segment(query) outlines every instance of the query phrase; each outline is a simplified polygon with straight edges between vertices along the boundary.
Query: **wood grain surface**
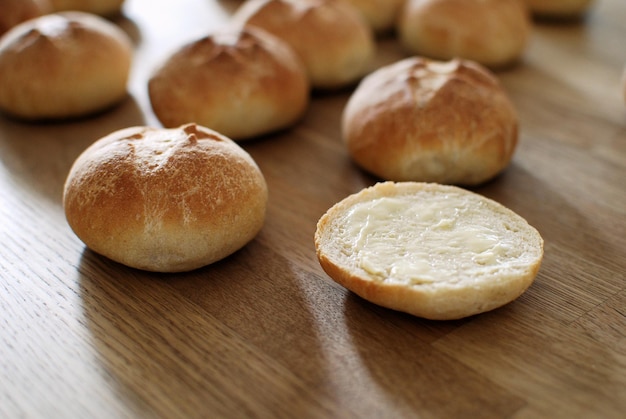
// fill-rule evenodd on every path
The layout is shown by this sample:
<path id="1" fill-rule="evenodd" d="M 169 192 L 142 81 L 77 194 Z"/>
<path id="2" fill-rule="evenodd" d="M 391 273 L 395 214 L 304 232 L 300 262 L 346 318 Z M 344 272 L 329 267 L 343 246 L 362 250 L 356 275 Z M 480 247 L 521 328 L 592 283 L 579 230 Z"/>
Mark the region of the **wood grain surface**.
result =
<path id="1" fill-rule="evenodd" d="M 147 100 L 146 83 L 152 68 L 173 49 L 225 23 L 239 2 L 210 0 L 126 0 L 124 15 L 113 20 L 131 35 L 137 48 L 128 99 L 110 111 L 77 121 L 31 125 L 0 116 L 0 418 L 119 418 L 123 417 L 398 418 L 624 418 L 626 410 L 626 108 L 620 85 L 626 58 L 626 1 L 597 0 L 586 19 L 574 23 L 535 22 L 530 45 L 520 65 L 497 73 L 518 110 L 521 121 L 521 140 L 511 166 L 498 178 L 475 189 L 513 209 L 537 228 L 545 239 L 545 259 L 535 284 L 515 302 L 489 313 L 454 322 L 427 321 L 371 305 L 332 282 L 322 271 L 314 255 L 313 235 L 318 218 L 335 202 L 377 181 L 353 166 L 341 142 L 339 122 L 351 90 L 315 95 L 305 118 L 295 128 L 242 145 L 260 165 L 269 185 L 270 199 L 266 223 L 259 236 L 242 250 L 214 265 L 185 274 L 153 274 L 124 267 L 88 251 L 67 225 L 61 204 L 62 185 L 73 161 L 87 145 L 114 130 L 135 125 L 158 125 Z M 377 66 L 405 57 L 393 36 L 379 39 Z"/>

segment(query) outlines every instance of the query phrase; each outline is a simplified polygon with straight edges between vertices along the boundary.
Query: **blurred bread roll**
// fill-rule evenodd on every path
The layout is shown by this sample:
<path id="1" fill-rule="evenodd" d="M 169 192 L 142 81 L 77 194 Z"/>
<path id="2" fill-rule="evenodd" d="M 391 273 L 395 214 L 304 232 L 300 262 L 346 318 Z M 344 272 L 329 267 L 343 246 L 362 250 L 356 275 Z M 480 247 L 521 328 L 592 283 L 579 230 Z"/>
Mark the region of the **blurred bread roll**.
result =
<path id="1" fill-rule="evenodd" d="M 342 134 L 350 155 L 360 167 L 384 180 L 433 182 L 466 185 L 480 184 L 494 177 L 508 165 L 516 147 L 518 136 L 518 120 L 516 110 L 495 76 L 483 66 L 468 60 L 435 61 L 420 57 L 411 57 L 383 67 L 364 78 L 349 99 L 342 116 Z"/>
<path id="2" fill-rule="evenodd" d="M 375 33 L 379 34 L 388 32 L 395 28 L 397 19 L 405 0 L 344 0 L 351 4 L 354 7 L 362 14 L 367 23 L 371 26 Z"/>
<path id="3" fill-rule="evenodd" d="M 535 281 L 543 256 L 543 240 L 538 231 L 517 214 L 498 203 L 482 196 L 454 186 L 409 182 L 384 182 L 351 195 L 329 209 L 319 220 L 314 239 L 318 259 L 322 268 L 333 280 L 366 300 L 378 305 L 432 320 L 453 320 L 489 311 L 509 303 L 519 297 Z"/>
<path id="4" fill-rule="evenodd" d="M 531 33 L 531 23 L 527 7 L 522 0 L 407 0 L 399 18 L 398 29 L 399 37 L 403 46 L 412 53 L 432 58 L 445 60 L 455 58 L 463 58 L 473 60 L 489 67 L 503 67 L 511 65 L 520 59 L 526 48 Z"/>
<path id="5" fill-rule="evenodd" d="M 132 59 L 132 45 L 127 35 L 118 27 L 98 16 L 80 12 L 65 12 L 46 15 L 22 23 L 14 27 L 0 39 L 0 86 L 0 110 L 22 119 L 58 119 L 82 116 L 105 109 L 122 100 L 127 94 L 127 85 Z"/>
<path id="6" fill-rule="evenodd" d="M 173 53 L 151 76 L 148 86 L 150 101 L 155 114 L 165 127 L 174 127 L 190 122 L 195 122 L 215 130 L 234 140 L 242 140 L 256 137 L 291 126 L 302 117 L 308 106 L 310 94 L 310 84 L 302 63 L 298 57 L 284 41 L 258 28 L 230 28 L 188 43 Z"/>
<path id="7" fill-rule="evenodd" d="M 204 127 L 189 124 L 178 128 L 168 129 L 133 127 L 114 132 L 94 143 L 77 158 L 69 173 L 64 187 L 63 204 L 67 220 L 74 233 L 92 250 L 115 261 L 134 268 L 159 272 L 178 272 L 196 269 L 224 258 L 250 242 L 260 230 L 264 222 L 267 200 L 267 188 L 263 175 L 250 155 L 230 139 Z"/>
<path id="8" fill-rule="evenodd" d="M 52 5 L 54 11 L 81 11 L 106 16 L 114 15 L 120 12 L 124 3 L 124 0 L 49 0 Z"/>
<path id="9" fill-rule="evenodd" d="M 48 0 L 0 0 L 0 36 L 6 32 L 11 28 L 22 22 L 51 12 L 52 10 Z"/>
<path id="10" fill-rule="evenodd" d="M 525 0 L 531 12 L 536 15 L 541 17 L 558 18 L 576 18 L 586 13 L 593 3 L 593 0 Z"/>
<path id="11" fill-rule="evenodd" d="M 259 27 L 286 41 L 302 59 L 313 87 L 319 89 L 334 89 L 344 87 L 354 83 L 370 70 L 375 50 L 374 34 L 357 10 L 342 1 L 330 0 L 251 0 L 246 2 L 235 12 L 233 19 L 238 24 Z"/>

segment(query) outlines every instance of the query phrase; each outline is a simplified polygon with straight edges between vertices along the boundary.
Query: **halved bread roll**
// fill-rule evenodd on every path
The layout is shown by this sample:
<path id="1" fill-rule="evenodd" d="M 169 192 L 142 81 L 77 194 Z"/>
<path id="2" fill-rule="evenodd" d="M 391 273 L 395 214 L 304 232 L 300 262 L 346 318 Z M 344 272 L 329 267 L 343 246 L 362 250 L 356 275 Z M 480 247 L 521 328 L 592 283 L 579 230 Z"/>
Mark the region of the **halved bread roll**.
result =
<path id="1" fill-rule="evenodd" d="M 63 202 L 67 220 L 74 233 L 92 250 L 122 264 L 144 270 L 162 272 L 176 272 L 193 270 L 224 258 L 242 247 L 254 238 L 264 223 L 268 194 L 264 177 L 252 157 L 233 141 L 212 130 L 192 124 L 173 129 L 134 127 L 117 131 L 95 142 L 80 155 L 72 167 L 65 184 Z"/>
<path id="2" fill-rule="evenodd" d="M 384 182 L 365 189 L 346 198 L 329 209 L 319 220 L 314 238 L 317 255 L 322 268 L 333 280 L 370 302 L 389 308 L 432 320 L 446 320 L 462 318 L 491 310 L 509 303 L 521 295 L 534 282 L 543 256 L 543 240 L 538 231 L 517 214 L 498 203 L 480 195 L 455 186 L 413 182 Z"/>

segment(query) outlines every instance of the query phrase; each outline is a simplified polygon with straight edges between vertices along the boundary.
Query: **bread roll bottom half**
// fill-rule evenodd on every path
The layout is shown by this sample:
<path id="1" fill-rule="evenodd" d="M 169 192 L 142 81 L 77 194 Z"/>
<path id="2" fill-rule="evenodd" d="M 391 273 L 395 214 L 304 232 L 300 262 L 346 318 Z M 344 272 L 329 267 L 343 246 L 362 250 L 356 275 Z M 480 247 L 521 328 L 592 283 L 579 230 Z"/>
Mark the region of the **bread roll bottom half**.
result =
<path id="1" fill-rule="evenodd" d="M 518 298 L 533 282 L 538 272 L 543 255 L 543 240 L 539 233 L 520 216 L 502 205 L 483 196 L 455 186 L 414 182 L 382 182 L 349 196 L 329 209 L 319 220 L 314 238 L 317 255 L 322 268 L 333 280 L 370 302 L 427 319 L 440 320 L 458 319 L 498 308 Z"/>
<path id="2" fill-rule="evenodd" d="M 78 157 L 70 171 L 64 187 L 63 203 L 67 221 L 77 236 L 92 250 L 115 261 L 134 268 L 159 272 L 176 272 L 193 270 L 224 258 L 242 247 L 254 238 L 263 226 L 267 202 L 267 187 L 264 177 L 252 157 L 232 140 L 207 128 L 192 123 L 177 128 L 169 129 L 134 127 L 117 131 L 95 142 Z"/>

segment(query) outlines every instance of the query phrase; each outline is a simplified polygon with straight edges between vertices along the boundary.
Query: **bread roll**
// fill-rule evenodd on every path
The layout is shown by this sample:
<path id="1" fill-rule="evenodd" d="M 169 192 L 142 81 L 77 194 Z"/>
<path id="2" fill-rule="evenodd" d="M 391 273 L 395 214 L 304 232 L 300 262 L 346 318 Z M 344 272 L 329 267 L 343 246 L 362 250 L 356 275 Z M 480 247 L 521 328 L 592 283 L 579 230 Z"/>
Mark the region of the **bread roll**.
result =
<path id="1" fill-rule="evenodd" d="M 508 66 L 519 60 L 525 51 L 530 36 L 531 24 L 528 11 L 523 0 L 408 0 L 399 17 L 398 30 L 401 43 L 412 53 L 442 60 L 461 58 L 473 60 L 489 67 L 496 68 Z"/>
<path id="2" fill-rule="evenodd" d="M 29 119 L 53 119 L 83 116 L 110 107 L 127 96 L 127 82 L 131 66 L 132 52 L 131 41 L 121 29 L 100 17 L 80 12 L 67 12 L 47 15 L 18 24 L 0 39 L 0 110 L 20 118 Z"/>
<path id="3" fill-rule="evenodd" d="M 441 62 L 419 57 L 411 57 L 381 68 L 364 79 L 351 96 L 342 114 L 342 133 L 350 155 L 360 167 L 384 180 L 433 182 L 464 185 L 476 185 L 493 178 L 509 164 L 515 149 L 518 137 L 518 121 L 516 111 L 496 77 L 487 69 L 474 62 L 463 60 Z"/>
<path id="4" fill-rule="evenodd" d="M 333 280 L 365 299 L 378 305 L 428 319 L 439 320 L 457 319 L 488 311 L 509 303 L 522 294 L 534 281 L 543 256 L 543 241 L 539 233 L 520 216 L 496 202 L 479 195 L 454 186 L 409 182 L 401 183 L 385 182 L 363 190 L 346 198 L 329 209 L 319 220 L 315 234 L 315 245 L 318 259 L 323 269 Z"/>
<path id="5" fill-rule="evenodd" d="M 566 19 L 579 17 L 586 13 L 592 4 L 594 0 L 525 0 L 531 12 L 538 16 L 552 18 L 566 18 Z"/>
<path id="6" fill-rule="evenodd" d="M 164 64 L 158 68 L 149 80 L 149 97 L 155 114 L 165 127 L 174 127 L 190 122 L 195 122 L 215 130 L 235 140 L 244 140 L 289 127 L 302 117 L 308 106 L 310 95 L 310 85 L 304 68 L 298 57 L 288 45 L 278 38 L 257 28 L 223 30 L 187 44 L 170 56 Z"/>
<path id="7" fill-rule="evenodd" d="M 0 36 L 2 35 L 14 26 L 27 20 L 38 17 L 51 12 L 51 7 L 47 0 L 0 0 Z"/>
<path id="8" fill-rule="evenodd" d="M 49 0 L 51 3 L 55 11 L 80 11 L 97 14 L 104 16 L 108 16 L 120 13 L 124 2 L 124 0 Z"/>
<path id="9" fill-rule="evenodd" d="M 375 47 L 373 31 L 355 9 L 344 2 L 332 0 L 251 0 L 244 3 L 235 13 L 233 19 L 237 24 L 257 26 L 272 33 L 287 42 L 301 58 L 307 70 L 312 86 L 317 89 L 334 89 L 344 87 L 354 83 L 370 70 L 370 66 L 374 57 Z"/>
<path id="10" fill-rule="evenodd" d="M 263 226 L 267 201 L 267 188 L 263 175 L 251 156 L 230 139 L 204 127 L 190 124 L 174 129 L 162 129 L 143 127 L 132 127 L 115 132 L 97 141 L 80 155 L 72 167 L 65 184 L 63 202 L 67 221 L 77 236 L 92 250 L 113 260 L 131 267 L 150 271 L 165 272 L 189 271 L 212 263 L 228 256 L 252 240 Z"/>
<path id="11" fill-rule="evenodd" d="M 358 10 L 363 16 L 367 23 L 371 26 L 375 33 L 381 34 L 389 31 L 395 28 L 397 19 L 401 8 L 403 5 L 405 0 L 345 0 Z"/>

